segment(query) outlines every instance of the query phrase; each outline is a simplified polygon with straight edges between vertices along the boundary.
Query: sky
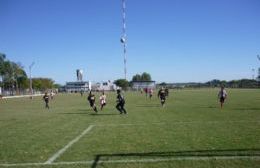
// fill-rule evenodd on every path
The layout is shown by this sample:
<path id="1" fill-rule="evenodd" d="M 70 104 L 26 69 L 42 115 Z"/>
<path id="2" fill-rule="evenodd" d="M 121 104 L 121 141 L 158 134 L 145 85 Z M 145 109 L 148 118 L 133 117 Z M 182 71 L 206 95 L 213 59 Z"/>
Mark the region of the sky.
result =
<path id="1" fill-rule="evenodd" d="M 256 57 L 260 52 L 260 0 L 254 0 L 133 0 L 126 0 L 127 63 L 127 79 L 131 80 L 133 75 L 148 72 L 156 82 L 205 82 L 213 79 L 228 80 L 247 78 L 252 78 L 253 74 L 252 69 L 256 69 L 255 76 L 260 63 Z M 122 15 L 121 0 L 0 0 L 0 52 L 5 53 L 8 59 L 15 62 L 20 62 L 29 76 L 29 66 L 33 61 L 32 77 L 45 77 L 52 78 L 56 83 L 63 84 L 68 81 L 76 81 L 76 69 L 83 69 L 83 79 L 97 82 L 124 78 L 123 49 L 120 39 L 122 32 Z"/>

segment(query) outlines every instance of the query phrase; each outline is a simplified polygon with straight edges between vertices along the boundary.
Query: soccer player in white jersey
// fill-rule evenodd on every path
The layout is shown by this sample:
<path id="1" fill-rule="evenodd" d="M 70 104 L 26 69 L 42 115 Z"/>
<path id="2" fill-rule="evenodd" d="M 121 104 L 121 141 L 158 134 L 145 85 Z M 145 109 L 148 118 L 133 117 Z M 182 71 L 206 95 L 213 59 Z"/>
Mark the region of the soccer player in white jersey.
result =
<path id="1" fill-rule="evenodd" d="M 227 98 L 227 93 L 223 86 L 222 85 L 220 92 L 219 90 L 218 97 L 220 102 L 221 108 L 222 108 L 226 98 Z"/>
<path id="2" fill-rule="evenodd" d="M 103 90 L 102 94 L 99 99 L 100 99 L 101 110 L 101 112 L 103 108 L 106 104 L 106 96 Z"/>

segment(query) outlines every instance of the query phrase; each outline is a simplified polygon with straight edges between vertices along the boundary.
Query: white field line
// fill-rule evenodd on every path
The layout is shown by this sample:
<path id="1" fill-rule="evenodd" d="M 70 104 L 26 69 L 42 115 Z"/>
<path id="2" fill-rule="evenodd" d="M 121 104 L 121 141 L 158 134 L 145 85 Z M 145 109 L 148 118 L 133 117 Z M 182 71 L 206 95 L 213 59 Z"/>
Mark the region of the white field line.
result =
<path id="1" fill-rule="evenodd" d="M 0 164 L 0 166 L 7 167 L 13 167 L 17 166 L 21 167 L 32 166 L 46 166 L 65 165 L 85 165 L 106 163 L 153 163 L 164 162 L 177 161 L 181 161 L 190 160 L 199 161 L 204 160 L 202 161 L 217 160 L 235 160 L 239 159 L 254 160 L 260 160 L 260 156 L 188 156 L 186 157 L 178 157 L 168 158 L 148 159 L 134 159 L 114 160 L 102 160 L 95 162 L 95 160 L 89 161 L 83 161 L 69 162 L 65 162 L 45 163 L 27 163 L 7 164 Z"/>
<path id="2" fill-rule="evenodd" d="M 170 124 L 168 125 L 175 124 L 190 124 L 201 123 L 205 123 L 209 124 L 214 123 L 218 124 L 219 123 L 239 123 L 256 122 L 254 123 L 260 122 L 260 121 L 210 121 L 206 122 L 198 121 L 190 121 L 192 122 L 186 121 L 188 122 L 182 122 L 162 123 L 158 123 L 130 124 L 132 123 L 126 124 L 93 124 L 91 125 L 86 129 L 78 136 L 68 143 L 65 147 L 61 149 L 46 161 L 47 162 L 41 163 L 28 163 L 8 164 L 0 164 L 0 166 L 10 167 L 13 166 L 33 166 L 52 165 L 56 165 L 77 164 L 91 164 L 95 161 L 89 161 L 69 162 L 60 162 L 52 163 L 60 156 L 70 147 L 75 143 L 82 137 L 88 133 L 94 126 L 129 126 L 150 125 L 159 125 Z M 166 159 L 150 159 L 130 160 L 118 160 L 100 161 L 97 163 L 121 163 L 142 162 L 158 162 L 164 161 L 185 160 L 201 160 L 206 159 L 204 160 L 217 159 L 221 160 L 226 159 L 247 159 L 260 160 L 260 156 L 217 156 L 213 157 L 178 157 Z"/>
<path id="3" fill-rule="evenodd" d="M 12 96 L 6 96 L 1 98 L 4 99 L 9 99 L 14 98 L 18 98 L 31 97 L 31 96 L 34 97 L 38 96 L 42 96 L 45 94 L 34 94 L 32 95 L 26 95 Z"/>
<path id="4" fill-rule="evenodd" d="M 95 126 L 101 126 L 99 127 L 108 126 L 139 126 L 154 125 L 163 125 L 167 123 L 139 123 L 141 124 L 135 123 L 137 124 L 131 123 L 127 123 L 125 124 L 92 124 Z"/>
<path id="5" fill-rule="evenodd" d="M 61 155 L 70 147 L 75 143 L 82 137 L 88 133 L 94 126 L 95 125 L 91 125 L 86 129 L 78 136 L 71 141 L 64 147 L 61 149 L 46 161 L 44 164 L 51 164 L 53 162 Z"/>

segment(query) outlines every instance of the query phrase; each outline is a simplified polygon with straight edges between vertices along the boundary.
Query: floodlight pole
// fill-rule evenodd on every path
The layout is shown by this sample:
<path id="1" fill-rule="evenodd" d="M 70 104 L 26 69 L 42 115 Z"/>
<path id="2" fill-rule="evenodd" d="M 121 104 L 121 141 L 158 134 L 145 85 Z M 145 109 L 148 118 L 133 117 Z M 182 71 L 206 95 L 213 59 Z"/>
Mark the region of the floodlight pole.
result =
<path id="1" fill-rule="evenodd" d="M 33 66 L 35 63 L 33 61 L 29 67 L 30 79 L 30 96 L 31 94 L 30 98 L 32 99 L 32 93 L 33 95 L 32 90 L 32 83 L 31 70 Z"/>
<path id="2" fill-rule="evenodd" d="M 257 77 L 258 87 L 260 87 L 260 66 L 258 69 L 258 73 Z M 258 54 L 257 57 L 260 62 L 260 56 Z"/>
<path id="3" fill-rule="evenodd" d="M 255 75 L 255 70 L 256 69 L 252 68 L 252 80 L 255 80 L 254 73 Z"/>
<path id="4" fill-rule="evenodd" d="M 121 42 L 123 45 L 124 62 L 124 75 L 125 81 L 127 77 L 127 73 L 126 62 L 127 62 L 126 55 L 126 0 L 122 0 L 122 20 L 123 24 L 122 33 Z"/>

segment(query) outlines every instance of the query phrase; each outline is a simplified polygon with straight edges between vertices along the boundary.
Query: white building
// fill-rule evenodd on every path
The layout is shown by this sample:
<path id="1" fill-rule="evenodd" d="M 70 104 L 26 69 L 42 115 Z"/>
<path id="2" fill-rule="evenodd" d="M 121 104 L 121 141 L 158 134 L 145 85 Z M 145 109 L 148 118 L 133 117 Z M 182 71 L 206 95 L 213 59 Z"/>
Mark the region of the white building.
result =
<path id="1" fill-rule="evenodd" d="M 156 87 L 155 81 L 133 81 L 132 84 L 133 84 L 132 87 L 133 89 L 138 90 L 147 88 L 151 89 L 155 89 Z"/>
<path id="2" fill-rule="evenodd" d="M 74 82 L 66 82 L 65 89 L 66 92 L 71 92 L 69 93 L 76 92 L 82 92 L 80 91 L 86 92 L 90 90 L 91 90 L 91 83 L 90 81 L 86 82 L 88 81 L 78 81 Z"/>
<path id="3" fill-rule="evenodd" d="M 93 84 L 92 86 L 92 90 L 99 91 L 113 91 L 117 89 L 116 85 L 112 82 L 109 80 L 106 82 L 98 82 Z"/>

